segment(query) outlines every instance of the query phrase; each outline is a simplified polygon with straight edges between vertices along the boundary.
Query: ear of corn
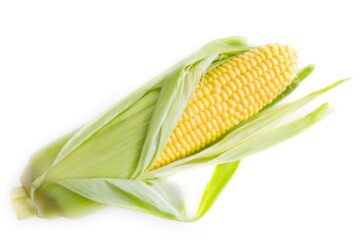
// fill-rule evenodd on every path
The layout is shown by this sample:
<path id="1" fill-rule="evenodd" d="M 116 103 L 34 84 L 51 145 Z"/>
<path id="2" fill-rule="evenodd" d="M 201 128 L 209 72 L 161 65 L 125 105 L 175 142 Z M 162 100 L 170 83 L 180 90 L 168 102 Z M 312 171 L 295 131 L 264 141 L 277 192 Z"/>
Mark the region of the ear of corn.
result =
<path id="1" fill-rule="evenodd" d="M 232 37 L 214 41 L 160 75 L 124 99 L 94 120 L 77 130 L 54 142 L 33 156 L 21 179 L 22 186 L 13 190 L 13 201 L 15 210 L 19 218 L 25 218 L 33 214 L 42 217 L 64 216 L 69 217 L 80 215 L 107 205 L 133 209 L 175 220 L 188 221 L 196 220 L 205 214 L 235 171 L 240 159 L 296 135 L 322 118 L 328 110 L 328 105 L 323 105 L 306 115 L 283 125 L 284 118 L 341 82 L 336 83 L 293 102 L 278 106 L 272 106 L 292 91 L 313 69 L 313 65 L 303 69 L 294 77 L 296 69 L 296 53 L 290 48 L 276 43 L 263 47 L 249 48 L 244 38 Z M 167 180 L 166 176 L 189 167 L 210 163 L 219 164 L 206 188 L 198 209 L 192 214 L 188 213 L 185 202 L 177 185 Z"/>

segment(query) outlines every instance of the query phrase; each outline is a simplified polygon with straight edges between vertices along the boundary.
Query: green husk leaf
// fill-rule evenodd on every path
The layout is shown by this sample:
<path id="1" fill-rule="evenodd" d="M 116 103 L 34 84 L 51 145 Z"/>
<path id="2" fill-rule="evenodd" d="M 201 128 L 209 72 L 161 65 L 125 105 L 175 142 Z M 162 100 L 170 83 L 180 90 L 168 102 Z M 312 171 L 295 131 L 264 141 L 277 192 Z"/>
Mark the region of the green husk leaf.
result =
<path id="1" fill-rule="evenodd" d="M 154 90 L 148 93 L 140 100 L 133 104 L 130 108 L 114 119 L 101 129 L 91 138 L 78 147 L 69 155 L 61 161 L 51 167 L 52 168 L 48 170 L 45 181 L 55 181 L 59 179 L 76 178 L 99 178 L 103 177 L 116 178 L 129 178 L 135 169 L 148 128 L 153 109 L 159 97 L 159 91 Z"/>
<path id="2" fill-rule="evenodd" d="M 115 179 L 107 178 L 96 178 L 92 179 L 71 179 L 59 181 L 58 183 L 68 189 L 86 198 L 98 203 L 108 205 L 141 211 L 162 217 L 172 219 L 183 220 L 187 220 L 187 218 L 181 192 L 175 184 L 164 180 L 151 180 L 147 181 L 141 180 Z"/>
<path id="3" fill-rule="evenodd" d="M 236 161 L 222 164 L 218 164 L 215 169 L 211 179 L 207 185 L 204 192 L 198 208 L 195 220 L 200 218 L 208 211 L 231 178 L 237 169 L 241 161 Z"/>
<path id="4" fill-rule="evenodd" d="M 56 164 L 67 156 L 78 147 L 94 135 L 98 131 L 105 126 L 110 122 L 117 117 L 132 105 L 140 99 L 150 91 L 156 88 L 162 80 L 163 74 L 159 75 L 159 76 L 148 82 L 140 88 L 129 95 L 101 115 L 97 118 L 87 124 L 82 128 L 68 141 L 57 155 L 53 163 Z"/>
<path id="5" fill-rule="evenodd" d="M 160 94 L 160 96 L 152 116 L 147 135 L 143 148 L 139 163 L 136 171 L 134 177 L 140 176 L 146 168 L 148 168 L 152 159 L 157 157 L 160 151 L 164 146 L 173 129 L 181 116 L 180 114 L 185 107 L 195 89 L 196 85 L 200 79 L 201 75 L 194 78 L 191 76 L 192 72 L 191 69 L 185 69 L 181 68 L 178 70 L 171 74 L 166 78 Z M 212 56 L 205 61 L 196 64 L 194 68 L 197 69 L 200 65 L 200 72 L 195 70 L 198 74 L 203 74 L 214 59 L 216 57 Z"/>
<path id="6" fill-rule="evenodd" d="M 329 112 L 329 106 L 326 102 L 310 113 L 296 120 L 269 131 L 261 135 L 257 136 L 243 144 L 242 144 L 223 154 L 212 160 L 212 162 L 229 162 L 233 161 L 234 157 L 244 157 L 249 155 L 263 150 L 269 147 L 295 136 L 309 127 L 313 125 L 320 120 L 326 116 Z"/>
<path id="7" fill-rule="evenodd" d="M 21 176 L 21 182 L 23 187 L 28 191 L 33 180 L 37 179 L 45 173 L 53 163 L 57 155 L 60 151 L 64 145 L 76 132 L 71 132 L 73 133 L 68 134 L 61 138 L 49 144 L 45 147 L 39 151 L 34 154 L 31 158 L 29 163 L 25 169 Z"/>

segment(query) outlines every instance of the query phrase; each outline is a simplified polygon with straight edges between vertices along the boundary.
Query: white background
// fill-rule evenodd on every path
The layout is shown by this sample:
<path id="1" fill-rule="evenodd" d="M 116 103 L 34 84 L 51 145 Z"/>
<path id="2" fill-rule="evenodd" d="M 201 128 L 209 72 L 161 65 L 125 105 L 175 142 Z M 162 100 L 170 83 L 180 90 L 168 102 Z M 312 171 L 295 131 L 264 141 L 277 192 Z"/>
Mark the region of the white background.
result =
<path id="1" fill-rule="evenodd" d="M 249 239 L 360 239 L 360 194 L 359 113 L 360 95 L 359 72 L 360 65 L 359 8 L 356 1 L 228 1 L 224 0 L 212 1 L 135 1 L 10 1 L 2 0 L 0 4 L 0 229 L 0 239 L 144 239 Z M 47 220 L 34 218 L 18 222 L 11 208 L 10 189 L 19 184 L 18 177 L 33 152 L 48 142 L 92 118 L 153 76 L 212 39 L 232 35 L 244 35 L 254 45 L 274 42 L 289 43 L 298 50 L 300 66 L 314 62 L 318 68 L 290 98 L 296 98 L 340 78 L 352 76 L 353 80 L 321 98 L 318 103 L 329 101 L 336 110 L 328 118 L 299 136 L 275 147 L 245 159 L 227 188 L 205 217 L 194 223 L 182 223 L 160 219 L 140 213 L 110 208 L 76 220 L 57 219 Z"/>

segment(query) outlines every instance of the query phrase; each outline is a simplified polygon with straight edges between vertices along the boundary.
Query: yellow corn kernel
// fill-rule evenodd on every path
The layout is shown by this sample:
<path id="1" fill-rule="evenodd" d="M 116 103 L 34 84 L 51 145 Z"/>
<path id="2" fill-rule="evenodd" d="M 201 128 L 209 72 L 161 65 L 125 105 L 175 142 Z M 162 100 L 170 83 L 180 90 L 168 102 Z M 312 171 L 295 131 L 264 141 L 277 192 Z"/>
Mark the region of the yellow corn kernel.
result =
<path id="1" fill-rule="evenodd" d="M 273 101 L 288 85 L 291 81 L 295 73 L 296 67 L 296 54 L 290 47 L 278 44 L 271 44 L 269 45 L 253 49 L 246 53 L 235 57 L 208 72 L 200 83 L 196 91 L 194 99 L 190 101 L 184 112 L 177 126 L 159 157 L 152 167 L 152 169 L 156 169 L 185 157 L 193 153 L 208 144 L 213 142 L 223 134 L 241 122 L 254 115 L 266 105 Z"/>

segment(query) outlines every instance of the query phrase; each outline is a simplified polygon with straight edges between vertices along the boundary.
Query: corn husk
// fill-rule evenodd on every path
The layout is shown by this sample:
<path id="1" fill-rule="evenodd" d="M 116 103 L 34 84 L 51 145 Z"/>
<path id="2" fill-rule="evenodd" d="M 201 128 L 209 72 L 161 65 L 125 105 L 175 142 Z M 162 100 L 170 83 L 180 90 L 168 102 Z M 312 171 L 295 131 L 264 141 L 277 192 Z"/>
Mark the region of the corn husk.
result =
<path id="1" fill-rule="evenodd" d="M 245 37 L 231 37 L 213 41 L 155 78 L 113 106 L 94 120 L 50 144 L 35 154 L 21 177 L 21 187 L 15 188 L 12 195 L 14 210 L 19 218 L 25 218 L 34 215 L 47 218 L 60 216 L 67 217 L 81 216 L 105 206 L 113 206 L 141 211 L 165 218 L 182 221 L 192 221 L 200 218 L 205 214 L 236 171 L 241 159 L 249 155 L 262 150 L 294 136 L 308 128 L 328 114 L 330 108 L 326 102 L 312 111 L 294 120 L 288 117 L 316 98 L 344 81 L 339 81 L 298 100 L 280 105 L 275 105 L 293 91 L 313 70 L 314 66 L 310 65 L 300 70 L 293 81 L 281 95 L 259 113 L 202 150 L 182 159 L 155 170 L 149 170 L 160 154 L 194 92 L 198 83 L 207 71 L 234 56 L 250 50 Z M 168 180 L 168 176 L 180 171 L 208 164 L 212 164 L 216 166 L 212 176 L 205 188 L 197 209 L 193 214 L 188 214 L 183 191 L 173 182 Z"/>

